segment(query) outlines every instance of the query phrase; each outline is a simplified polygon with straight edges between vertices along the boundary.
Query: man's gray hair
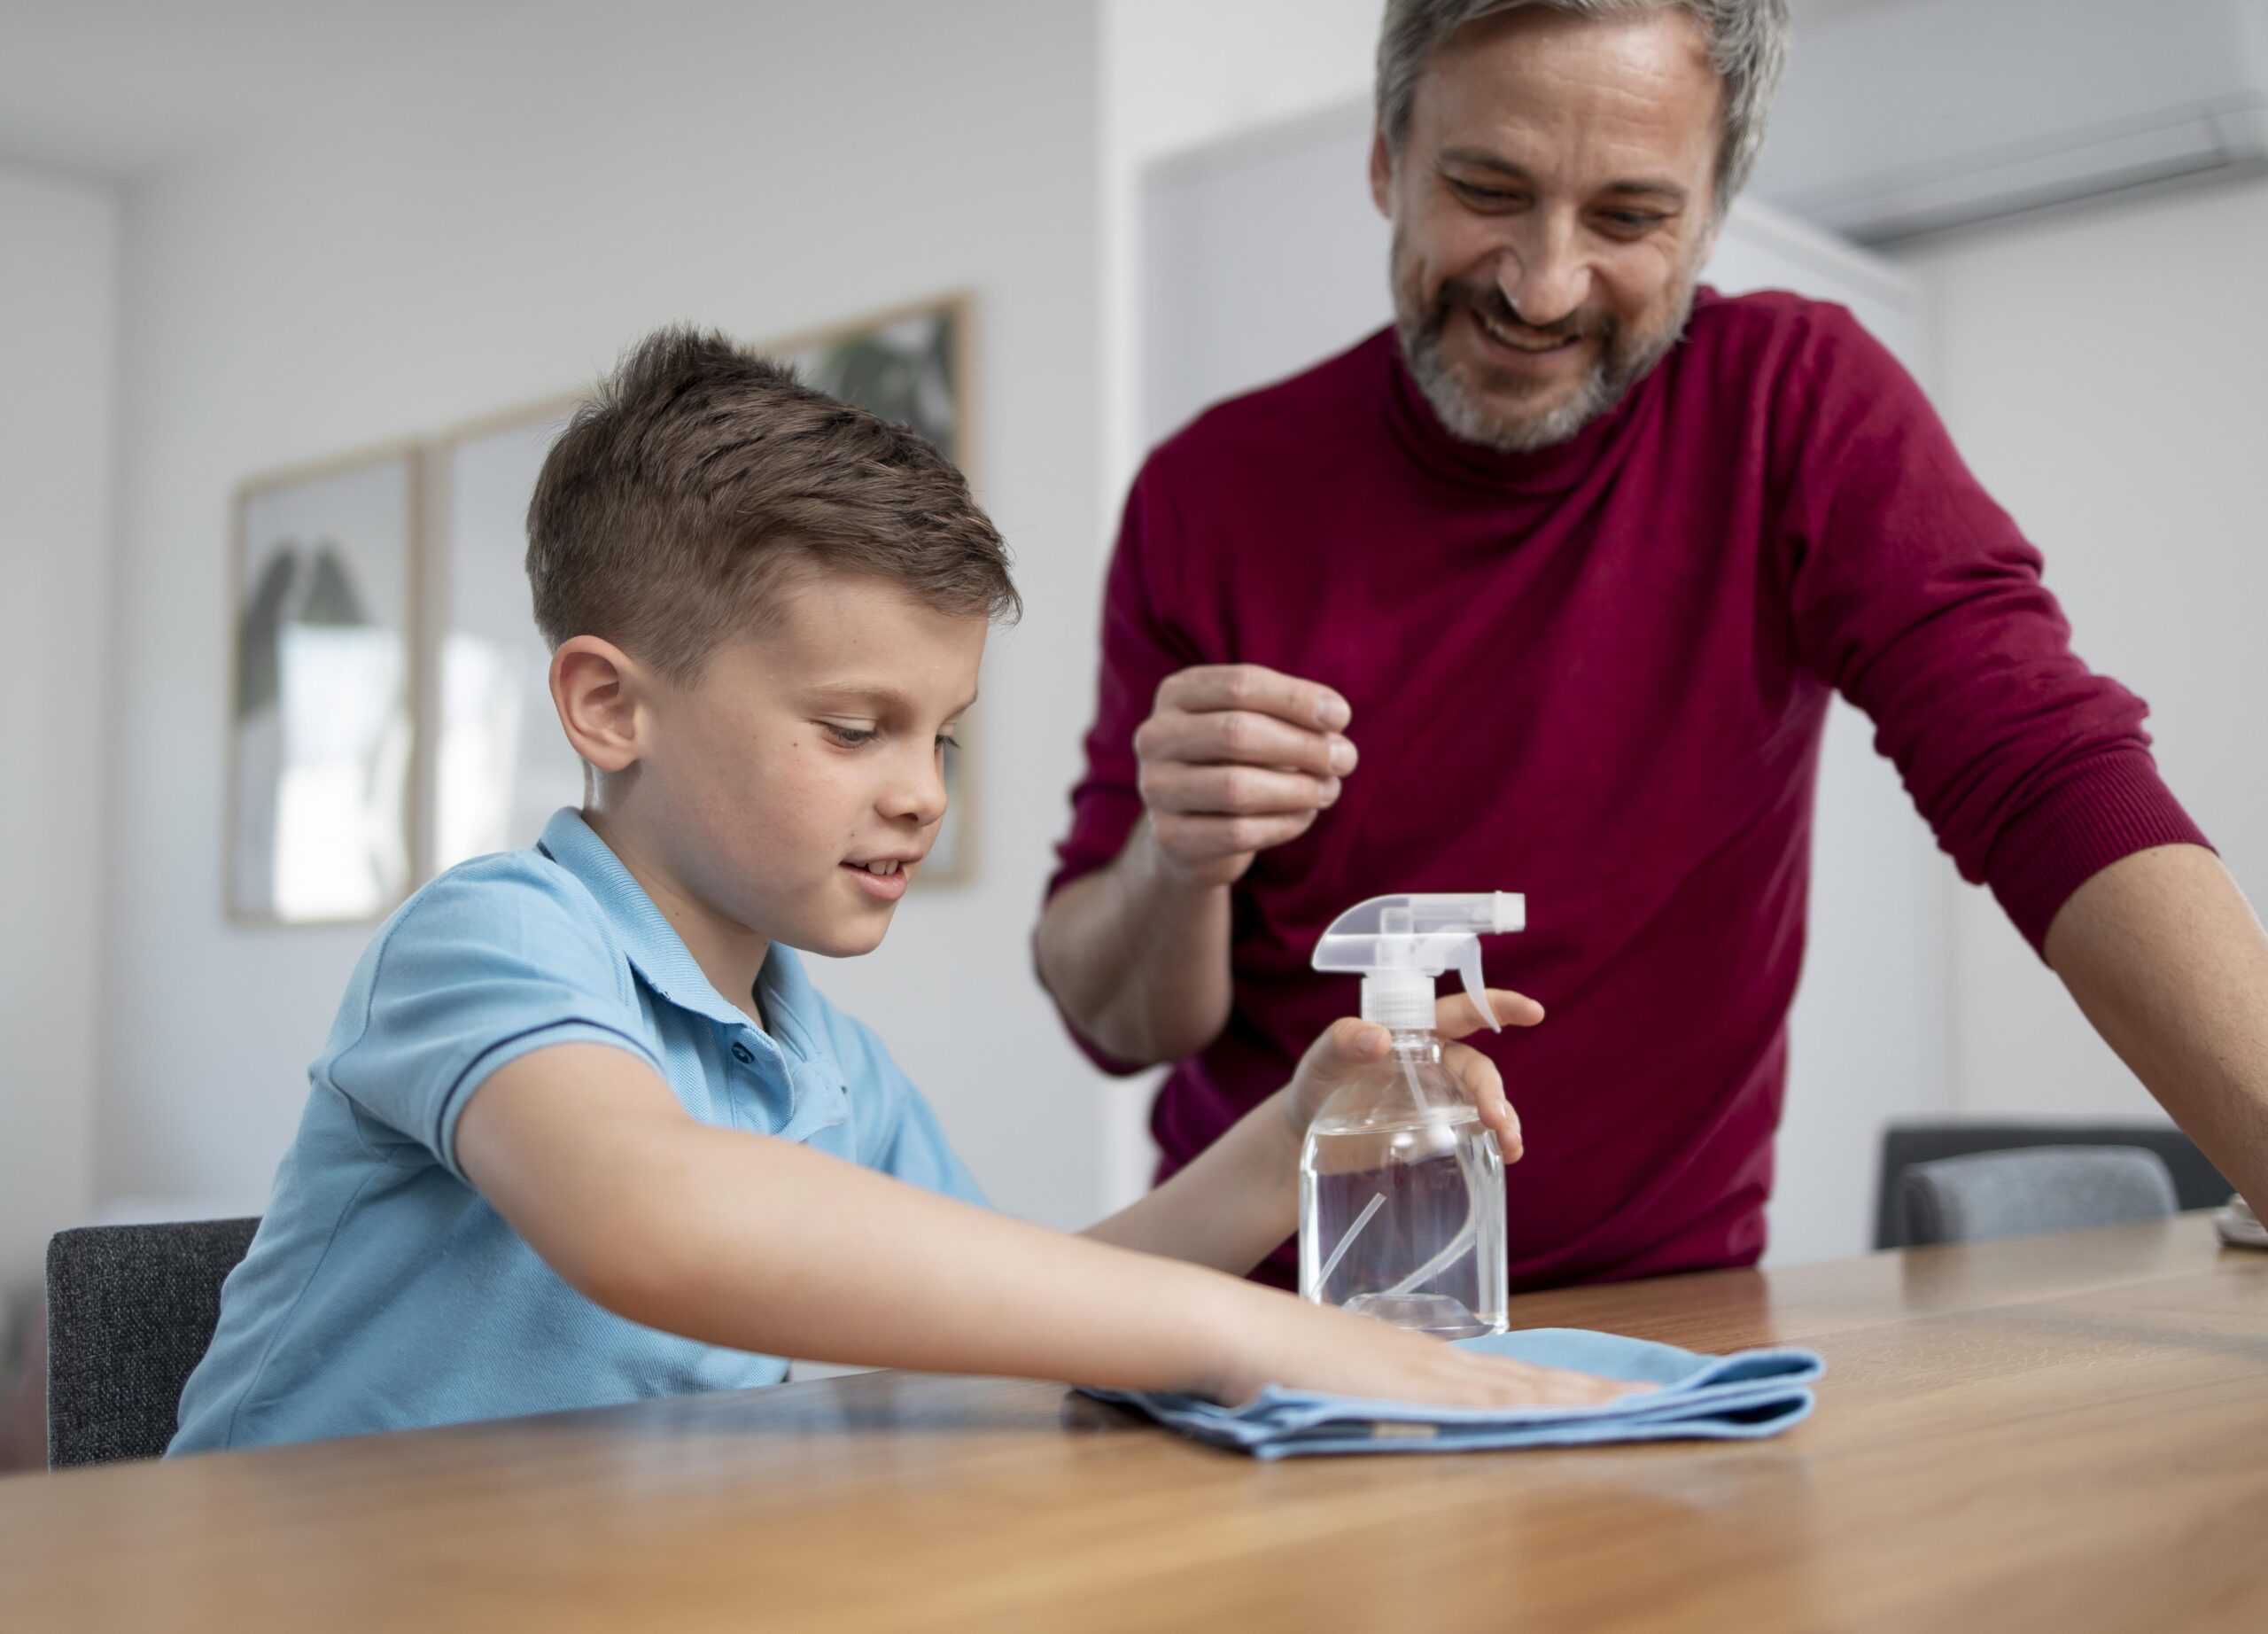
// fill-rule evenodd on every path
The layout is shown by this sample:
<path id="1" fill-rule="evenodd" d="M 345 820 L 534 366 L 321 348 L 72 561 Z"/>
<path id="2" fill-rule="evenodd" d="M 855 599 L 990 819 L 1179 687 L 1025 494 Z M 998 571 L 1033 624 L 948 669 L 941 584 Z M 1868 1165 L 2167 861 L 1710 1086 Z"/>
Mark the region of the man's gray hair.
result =
<path id="1" fill-rule="evenodd" d="M 1722 138 L 1716 171 L 1715 209 L 1721 214 L 1749 180 L 1763 144 L 1768 107 L 1788 55 L 1790 25 L 1787 0 L 1387 0 L 1378 52 L 1376 91 L 1378 123 L 1391 152 L 1399 153 L 1409 130 L 1418 82 L 1434 54 L 1453 34 L 1474 21 L 1534 5 L 1591 19 L 1680 9 L 1694 17 L 1703 29 L 1722 90 Z"/>

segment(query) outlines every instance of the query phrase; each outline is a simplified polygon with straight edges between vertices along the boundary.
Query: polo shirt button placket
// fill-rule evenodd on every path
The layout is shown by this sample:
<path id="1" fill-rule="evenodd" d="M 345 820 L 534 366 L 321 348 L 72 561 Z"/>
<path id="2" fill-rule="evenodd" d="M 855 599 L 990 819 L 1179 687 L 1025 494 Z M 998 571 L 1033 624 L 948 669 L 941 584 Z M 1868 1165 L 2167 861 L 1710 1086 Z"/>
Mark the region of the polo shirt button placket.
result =
<path id="1" fill-rule="evenodd" d="M 744 1065 L 753 1064 L 754 1054 L 743 1042 L 734 1041 L 731 1047 L 731 1052 L 735 1060 Z"/>

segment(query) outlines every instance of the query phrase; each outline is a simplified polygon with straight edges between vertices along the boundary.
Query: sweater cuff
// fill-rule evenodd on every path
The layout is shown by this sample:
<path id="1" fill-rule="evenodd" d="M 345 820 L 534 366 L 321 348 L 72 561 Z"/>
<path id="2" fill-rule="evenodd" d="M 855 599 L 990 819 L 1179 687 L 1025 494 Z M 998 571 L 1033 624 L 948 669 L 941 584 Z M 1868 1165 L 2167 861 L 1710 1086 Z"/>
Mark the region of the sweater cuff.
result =
<path id="1" fill-rule="evenodd" d="M 2106 753 L 2083 763 L 2011 821 L 1996 839 L 1986 866 L 1986 880 L 2009 918 L 2044 961 L 2044 941 L 2052 921 L 2078 887 L 2102 869 L 2134 852 L 2163 845 L 2186 844 L 2211 849 L 2210 842 L 2163 782 L 2148 751 L 2135 747 Z"/>

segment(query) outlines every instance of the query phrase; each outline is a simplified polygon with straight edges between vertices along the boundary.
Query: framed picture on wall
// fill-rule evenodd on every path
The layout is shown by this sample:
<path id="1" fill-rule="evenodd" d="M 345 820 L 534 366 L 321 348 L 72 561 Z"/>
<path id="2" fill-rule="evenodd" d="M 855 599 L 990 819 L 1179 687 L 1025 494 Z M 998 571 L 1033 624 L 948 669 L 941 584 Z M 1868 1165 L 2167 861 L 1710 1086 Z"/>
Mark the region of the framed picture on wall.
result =
<path id="1" fill-rule="evenodd" d="M 427 607 L 432 636 L 425 654 L 433 706 L 429 724 L 428 868 L 436 873 L 477 855 L 532 845 L 555 809 L 582 803 L 582 766 L 558 727 L 548 685 L 549 649 L 534 626 L 524 564 L 527 512 L 545 456 L 577 405 L 567 398 L 501 416 L 459 430 L 443 440 L 436 460 L 436 539 Z"/>
<path id="2" fill-rule="evenodd" d="M 801 377 L 821 391 L 919 432 L 975 481 L 975 430 L 967 400 L 973 324 L 970 298 L 955 296 L 888 312 L 773 345 L 765 349 L 796 366 Z M 915 883 L 956 883 L 974 877 L 974 762 L 967 750 L 947 749 L 944 771 L 949 811 Z"/>
<path id="3" fill-rule="evenodd" d="M 410 792 L 414 731 L 413 629 L 417 595 L 418 468 L 415 451 L 403 447 L 252 479 L 238 491 L 231 579 L 233 689 L 229 726 L 231 767 L 226 905 L 230 916 L 252 922 L 304 924 L 365 921 L 384 915 L 404 898 L 411 878 Z"/>

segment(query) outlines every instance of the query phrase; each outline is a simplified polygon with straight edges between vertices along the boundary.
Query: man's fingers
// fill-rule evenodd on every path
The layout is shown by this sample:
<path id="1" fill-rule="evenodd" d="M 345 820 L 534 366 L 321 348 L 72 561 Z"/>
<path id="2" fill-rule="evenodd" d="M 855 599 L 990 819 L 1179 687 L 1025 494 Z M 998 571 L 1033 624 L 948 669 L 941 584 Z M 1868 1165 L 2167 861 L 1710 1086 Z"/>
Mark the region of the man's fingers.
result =
<path id="1" fill-rule="evenodd" d="M 1185 863 L 1202 863 L 1266 850 L 1297 837 L 1314 823 L 1318 813 L 1312 809 L 1291 815 L 1226 817 L 1165 812 L 1153 813 L 1152 823 L 1158 844 L 1169 855 Z"/>
<path id="2" fill-rule="evenodd" d="M 1462 992 L 1440 998 L 1436 1005 L 1436 1030 L 1447 1038 L 1461 1038 L 1486 1027 L 1487 1023 L 1469 995 Z M 1532 1026 L 1544 1019 L 1544 1008 L 1532 999 L 1512 991 L 1487 989 L 1498 1023 L 1507 1026 Z"/>
<path id="3" fill-rule="evenodd" d="M 1195 712 L 1226 710 L 1257 711 L 1304 728 L 1343 731 L 1352 716 L 1346 699 L 1331 689 L 1256 665 L 1198 665 L 1169 676 L 1158 690 L 1157 704 Z"/>
<path id="4" fill-rule="evenodd" d="M 1169 708 L 1151 717 L 1135 733 L 1134 748 L 1145 762 L 1167 760 L 1207 764 L 1243 764 L 1305 772 L 1317 777 L 1342 776 L 1353 770 L 1358 758 L 1354 743 L 1340 734 L 1293 725 L 1271 714 L 1243 709 L 1191 712 L 1184 708 Z"/>
<path id="5" fill-rule="evenodd" d="M 1152 812 L 1176 812 L 1230 816 L 1247 815 L 1273 816 L 1317 811 L 1337 801 L 1341 787 L 1337 778 L 1317 779 L 1301 774 L 1247 766 L 1187 766 L 1169 762 L 1143 767 L 1138 786 L 1145 804 Z"/>

